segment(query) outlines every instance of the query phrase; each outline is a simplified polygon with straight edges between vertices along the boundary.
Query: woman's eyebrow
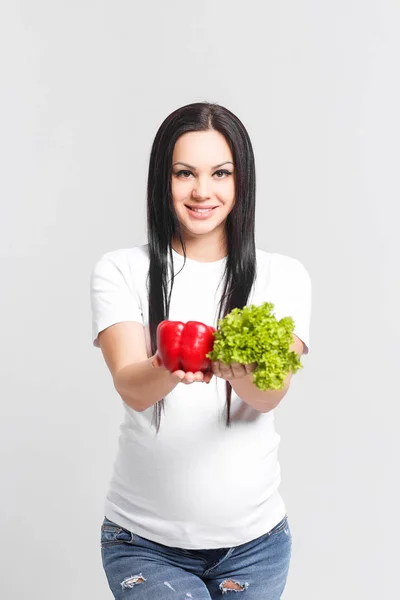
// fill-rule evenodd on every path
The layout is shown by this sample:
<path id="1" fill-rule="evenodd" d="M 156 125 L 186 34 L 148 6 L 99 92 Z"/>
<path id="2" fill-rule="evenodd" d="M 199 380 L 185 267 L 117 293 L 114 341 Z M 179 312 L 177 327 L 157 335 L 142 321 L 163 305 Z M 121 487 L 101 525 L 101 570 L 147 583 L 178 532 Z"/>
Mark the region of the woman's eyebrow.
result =
<path id="1" fill-rule="evenodd" d="M 185 166 L 191 169 L 196 170 L 196 167 L 193 166 L 183 162 L 177 162 L 172 166 L 176 166 L 178 164 Z M 213 167 L 212 168 L 212 169 L 216 169 L 228 163 L 233 165 L 233 162 L 231 161 L 226 161 L 222 163 Z"/>

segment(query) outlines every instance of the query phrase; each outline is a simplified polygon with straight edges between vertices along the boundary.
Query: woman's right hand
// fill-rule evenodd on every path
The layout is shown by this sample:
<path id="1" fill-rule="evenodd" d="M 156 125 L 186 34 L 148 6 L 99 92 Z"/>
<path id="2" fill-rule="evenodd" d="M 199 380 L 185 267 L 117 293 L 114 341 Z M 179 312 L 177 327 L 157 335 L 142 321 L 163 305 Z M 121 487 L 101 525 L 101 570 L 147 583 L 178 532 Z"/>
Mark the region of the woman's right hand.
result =
<path id="1" fill-rule="evenodd" d="M 204 382 L 208 384 L 213 376 L 213 372 L 211 370 L 204 373 L 202 371 L 192 372 L 186 372 L 182 370 L 177 370 L 170 373 L 178 382 L 186 384 L 190 384 L 196 382 Z M 157 352 L 156 353 L 153 358 L 152 365 L 156 368 L 163 367 L 161 360 Z"/>

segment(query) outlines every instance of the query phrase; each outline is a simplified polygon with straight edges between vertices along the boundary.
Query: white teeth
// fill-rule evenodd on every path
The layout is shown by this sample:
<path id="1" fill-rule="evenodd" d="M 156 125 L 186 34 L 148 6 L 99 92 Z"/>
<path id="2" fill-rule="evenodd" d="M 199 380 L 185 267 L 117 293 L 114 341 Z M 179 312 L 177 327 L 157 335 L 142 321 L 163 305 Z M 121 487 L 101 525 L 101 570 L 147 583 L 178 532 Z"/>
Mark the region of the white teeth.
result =
<path id="1" fill-rule="evenodd" d="M 190 209 L 196 212 L 209 212 L 214 209 L 210 208 L 212 209 L 204 209 L 192 208 Z"/>

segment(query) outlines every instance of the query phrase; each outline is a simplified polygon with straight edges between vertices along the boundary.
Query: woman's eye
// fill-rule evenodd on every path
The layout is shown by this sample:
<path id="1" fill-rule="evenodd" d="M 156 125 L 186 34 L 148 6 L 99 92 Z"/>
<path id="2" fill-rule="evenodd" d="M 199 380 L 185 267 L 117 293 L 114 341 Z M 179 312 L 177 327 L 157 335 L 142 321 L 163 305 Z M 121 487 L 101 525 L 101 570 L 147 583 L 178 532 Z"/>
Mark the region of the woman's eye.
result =
<path id="1" fill-rule="evenodd" d="M 218 175 L 217 178 L 222 179 L 224 175 L 228 176 L 232 174 L 230 171 L 224 169 L 220 169 L 214 173 L 214 175 Z M 181 170 L 175 173 L 177 177 L 189 178 L 192 174 L 192 172 L 188 170 Z"/>
<path id="2" fill-rule="evenodd" d="M 226 176 L 233 174 L 229 171 L 224 169 L 220 170 L 219 170 L 214 173 L 217 174 L 228 175 Z M 221 177 L 216 177 L 219 178 L 223 178 Z"/>

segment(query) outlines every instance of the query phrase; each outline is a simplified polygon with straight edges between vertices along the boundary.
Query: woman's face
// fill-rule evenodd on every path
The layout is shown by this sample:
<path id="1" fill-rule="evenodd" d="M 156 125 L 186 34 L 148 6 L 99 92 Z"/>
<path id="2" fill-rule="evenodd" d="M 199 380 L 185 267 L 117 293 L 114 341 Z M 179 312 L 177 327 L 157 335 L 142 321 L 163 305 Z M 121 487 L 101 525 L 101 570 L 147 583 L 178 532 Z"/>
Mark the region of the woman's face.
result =
<path id="1" fill-rule="evenodd" d="M 226 218 L 232 209 L 235 201 L 235 183 L 233 159 L 231 151 L 225 137 L 220 133 L 214 130 L 203 131 L 186 133 L 179 137 L 174 148 L 172 162 L 172 194 L 174 207 L 178 218 L 185 233 L 191 237 L 203 237 L 209 234 L 223 234 L 225 227 Z M 192 209 L 207 209 L 198 212 Z"/>

